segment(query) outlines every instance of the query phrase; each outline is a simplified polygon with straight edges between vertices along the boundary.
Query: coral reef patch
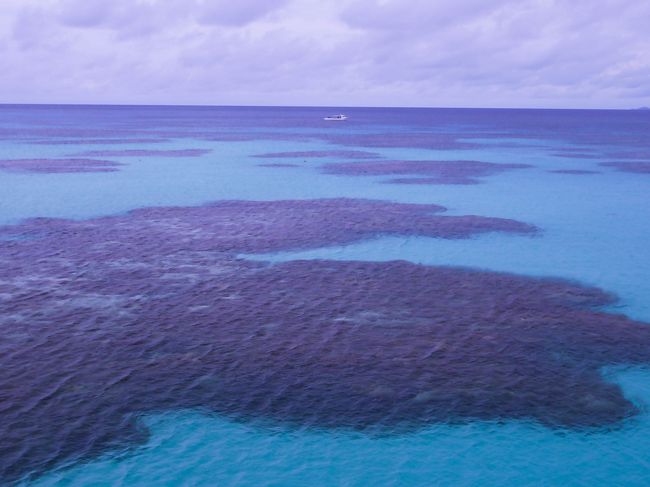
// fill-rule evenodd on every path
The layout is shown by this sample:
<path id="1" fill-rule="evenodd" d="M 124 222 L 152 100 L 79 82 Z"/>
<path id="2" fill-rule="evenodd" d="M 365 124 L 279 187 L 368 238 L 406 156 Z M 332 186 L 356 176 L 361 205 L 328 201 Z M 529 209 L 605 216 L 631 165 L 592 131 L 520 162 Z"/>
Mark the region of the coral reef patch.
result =
<path id="1" fill-rule="evenodd" d="M 476 184 L 480 182 L 478 178 L 497 174 L 509 170 L 533 167 L 525 164 L 501 164 L 477 161 L 460 160 L 456 161 L 385 161 L 376 161 L 352 162 L 323 164 L 322 171 L 328 174 L 359 176 L 393 176 L 398 175 L 421 176 L 428 176 L 424 178 L 395 178 L 386 182 L 402 184 Z"/>
<path id="2" fill-rule="evenodd" d="M 95 159 L 79 158 L 62 158 L 58 159 L 50 158 L 45 158 L 41 159 L 18 159 L 0 160 L 0 170 L 17 172 L 56 173 L 102 172 L 116 172 L 121 164 L 113 161 Z"/>
<path id="3" fill-rule="evenodd" d="M 126 150 L 96 150 L 84 152 L 74 155 L 78 157 L 198 157 L 210 153 L 211 149 L 169 149 L 165 150 L 145 149 L 128 149 Z"/>
<path id="4" fill-rule="evenodd" d="M 380 157 L 379 154 L 372 152 L 352 150 L 339 150 L 317 151 L 303 151 L 281 152 L 266 153 L 254 155 L 253 157 L 262 158 L 301 158 L 305 159 L 314 158 L 334 158 L 357 159 L 375 159 Z"/>
<path id="5" fill-rule="evenodd" d="M 8 482 L 70 462 L 142 443 L 147 433 L 137 426 L 138 415 L 171 409 L 199 408 L 243 421 L 268 421 L 289 427 L 346 428 L 373 434 L 397 434 L 437 422 L 522 419 L 562 428 L 590 428 L 614 425 L 637 411 L 617 386 L 604 381 L 598 370 L 605 365 L 650 362 L 650 326 L 598 310 L 616 299 L 600 290 L 564 281 L 454 268 L 431 267 L 402 262 L 297 261 L 275 264 L 246 260 L 238 255 L 346 244 L 385 235 L 462 238 L 493 231 L 535 235 L 535 227 L 512 220 L 474 216 L 444 216 L 442 207 L 350 199 L 281 201 L 223 201 L 200 207 L 145 208 L 121 215 L 81 221 L 40 218 L 0 229 L 0 478 Z"/>
<path id="6" fill-rule="evenodd" d="M 551 170 L 547 172 L 560 174 L 581 175 L 589 175 L 598 174 L 601 172 L 597 171 L 590 170 L 574 169 L 560 169 L 556 170 Z"/>
<path id="7" fill-rule="evenodd" d="M 601 163 L 602 166 L 613 167 L 619 171 L 624 172 L 640 174 L 650 174 L 650 162 L 642 161 L 628 162 L 611 162 Z"/>

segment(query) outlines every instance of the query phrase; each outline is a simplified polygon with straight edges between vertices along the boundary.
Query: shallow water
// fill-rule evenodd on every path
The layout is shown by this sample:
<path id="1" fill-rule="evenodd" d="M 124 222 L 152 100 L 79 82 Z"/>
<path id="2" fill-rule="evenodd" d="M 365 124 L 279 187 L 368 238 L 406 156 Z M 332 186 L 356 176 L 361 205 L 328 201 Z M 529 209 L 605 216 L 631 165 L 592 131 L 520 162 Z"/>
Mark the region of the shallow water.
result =
<path id="1" fill-rule="evenodd" d="M 0 172 L 0 224 L 18 224 L 32 217 L 54 217 L 84 221 L 145 207 L 194 206 L 217 200 L 279 201 L 345 197 L 445 206 L 449 216 L 473 215 L 511 219 L 533 225 L 540 230 L 534 237 L 496 231 L 460 239 L 381 231 L 356 239 L 325 239 L 314 247 L 236 253 L 253 261 L 281 262 L 302 259 L 380 262 L 402 260 L 429 265 L 458 266 L 535 277 L 556 277 L 616 294 L 620 300 L 606 309 L 650 324 L 649 176 L 602 163 L 648 160 L 650 119 L 646 112 L 621 111 L 347 109 L 349 121 L 332 125 L 321 121 L 324 109 L 0 106 L 0 161 L 84 158 L 89 151 L 119 164 L 114 172 L 86 172 L 77 164 L 68 172 L 32 171 L 33 164 L 7 163 Z M 644 365 L 612 364 L 601 369 L 607 381 L 621 385 L 625 397 L 639 409 L 628 418 L 603 428 L 554 427 L 535 421 L 501 417 L 495 420 L 435 421 L 414 431 L 375 435 L 355 430 L 237 418 L 205 408 L 152 411 L 144 407 L 136 417 L 146 440 L 51 463 L 30 475 L 17 459 L 12 464 L 25 484 L 46 485 L 346 485 L 432 485 L 610 484 L 645 485 L 649 473 L 650 374 Z M 501 164 L 526 164 L 532 167 L 475 176 L 478 184 L 392 184 L 393 174 L 331 174 L 320 166 L 357 160 L 372 166 L 372 158 L 355 159 L 341 150 L 377 153 L 380 161 L 476 161 Z M 18 446 L 2 439 L 3 452 L 38 446 L 23 437 Z M 306 152 L 297 157 L 252 157 L 265 153 Z M 591 174 L 556 173 L 557 170 L 595 171 Z M 3 408 L 11 409 L 12 396 L 5 396 Z M 4 383 L 15 371 L 3 368 Z M 113 311 L 120 311 L 119 301 L 109 303 Z"/>

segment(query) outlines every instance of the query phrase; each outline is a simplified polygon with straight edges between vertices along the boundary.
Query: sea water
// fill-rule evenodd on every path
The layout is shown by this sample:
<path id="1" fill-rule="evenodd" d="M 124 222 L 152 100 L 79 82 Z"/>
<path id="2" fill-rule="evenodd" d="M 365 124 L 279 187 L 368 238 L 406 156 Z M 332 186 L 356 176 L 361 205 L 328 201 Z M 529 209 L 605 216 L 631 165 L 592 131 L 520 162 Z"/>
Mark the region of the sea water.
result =
<path id="1" fill-rule="evenodd" d="M 209 149 L 199 157 L 116 155 L 96 158 L 123 163 L 117 171 L 60 173 L 0 169 L 0 224 L 13 224 L 35 217 L 85 219 L 153 206 L 194 206 L 217 200 L 274 200 L 342 197 L 378 199 L 407 203 L 432 203 L 448 207 L 448 213 L 512 218 L 535 225 L 541 230 L 538 236 L 526 237 L 495 233 L 462 240 L 387 236 L 343 246 L 242 257 L 257 260 L 329 259 L 382 261 L 399 259 L 430 265 L 460 266 L 527 275 L 565 278 L 613 292 L 621 299 L 609 311 L 650 323 L 650 174 L 622 171 L 603 162 L 650 161 L 650 115 L 639 111 L 376 109 L 346 108 L 347 122 L 322 122 L 331 110 L 315 108 L 2 106 L 0 110 L 0 160 L 65 158 L 92 151 Z M 649 368 L 618 366 L 601 371 L 608 380 L 620 384 L 627 398 L 640 407 L 640 413 L 617 428 L 603 431 L 556 429 L 525 421 L 473 421 L 466 424 L 433 424 L 419 431 L 378 437 L 355 432 L 287 428 L 236 421 L 202 410 L 164 411 L 139 418 L 151 437 L 146 444 L 59 467 L 25 483 L 31 485 L 279 485 L 647 485 L 650 472 L 650 363 Z M 326 174 L 320 166 L 341 161 L 341 157 L 257 158 L 260 153 L 367 150 L 386 160 L 472 160 L 497 163 L 520 163 L 532 166 L 478 178 L 478 184 L 388 184 L 387 177 Z M 395 143 L 400 134 L 450 135 L 454 143 L 422 144 Z M 393 134 L 393 143 L 368 143 L 368 135 Z M 564 169 L 591 171 L 593 175 L 551 172 Z M 270 162 L 297 163 L 292 166 L 263 166 Z"/>

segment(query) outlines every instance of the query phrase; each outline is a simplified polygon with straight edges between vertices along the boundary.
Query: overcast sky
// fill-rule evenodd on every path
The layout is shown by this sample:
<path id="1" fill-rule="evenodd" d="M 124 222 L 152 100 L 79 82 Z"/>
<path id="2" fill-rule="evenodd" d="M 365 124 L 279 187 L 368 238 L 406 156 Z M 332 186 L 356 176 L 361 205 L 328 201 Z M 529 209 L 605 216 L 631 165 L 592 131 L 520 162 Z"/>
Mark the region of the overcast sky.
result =
<path id="1" fill-rule="evenodd" d="M 532 107 L 627 108 L 650 104 L 650 0 L 0 0 L 0 103 L 91 103 L 269 105 Z"/>

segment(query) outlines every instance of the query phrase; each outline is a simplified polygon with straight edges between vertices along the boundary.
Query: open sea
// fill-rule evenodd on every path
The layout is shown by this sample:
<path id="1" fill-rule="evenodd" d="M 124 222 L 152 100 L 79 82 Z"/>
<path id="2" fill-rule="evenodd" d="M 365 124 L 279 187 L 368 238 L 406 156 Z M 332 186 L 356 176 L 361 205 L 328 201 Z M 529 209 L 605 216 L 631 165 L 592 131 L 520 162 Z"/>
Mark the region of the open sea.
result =
<path id="1" fill-rule="evenodd" d="M 395 486 L 648 485 L 650 481 L 650 115 L 649 111 L 353 108 L 172 107 L 0 105 L 0 485 L 49 486 Z M 341 109 L 350 118 L 342 123 L 322 120 Z"/>

